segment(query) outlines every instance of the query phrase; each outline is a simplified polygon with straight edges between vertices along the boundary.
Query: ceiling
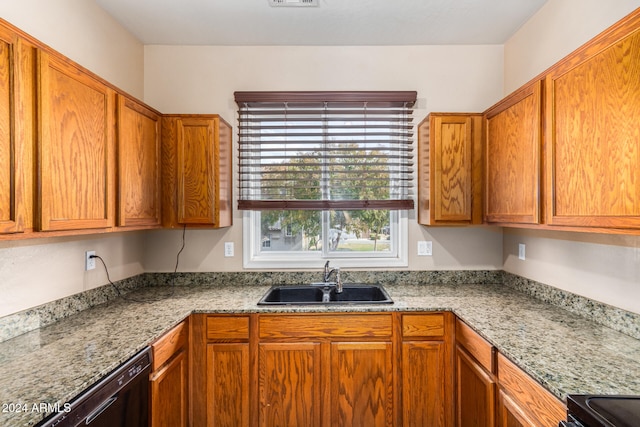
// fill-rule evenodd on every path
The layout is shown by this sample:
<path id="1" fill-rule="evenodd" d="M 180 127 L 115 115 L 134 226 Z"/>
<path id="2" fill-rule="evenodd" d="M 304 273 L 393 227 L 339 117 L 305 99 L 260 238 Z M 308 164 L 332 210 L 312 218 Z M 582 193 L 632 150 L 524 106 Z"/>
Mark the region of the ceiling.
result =
<path id="1" fill-rule="evenodd" d="M 315 7 L 271 7 L 268 0 L 94 0 L 144 44 L 185 45 L 424 45 L 451 44 L 503 44 L 525 22 L 542 7 L 547 0 L 318 0 L 319 5 Z"/>

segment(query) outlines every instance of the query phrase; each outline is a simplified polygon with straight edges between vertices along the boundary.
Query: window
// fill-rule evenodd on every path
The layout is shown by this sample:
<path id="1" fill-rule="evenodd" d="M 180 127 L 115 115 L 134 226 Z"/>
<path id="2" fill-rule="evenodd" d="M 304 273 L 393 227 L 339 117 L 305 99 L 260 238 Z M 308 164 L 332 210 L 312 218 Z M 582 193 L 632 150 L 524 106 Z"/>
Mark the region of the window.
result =
<path id="1" fill-rule="evenodd" d="M 245 210 L 244 227 L 245 267 L 277 266 L 308 267 L 308 260 L 336 257 L 343 266 L 387 265 L 391 266 L 406 265 L 406 210 L 413 208 L 412 129 L 411 110 L 416 98 L 416 92 L 236 92 L 236 101 L 239 107 L 239 196 L 238 209 Z"/>

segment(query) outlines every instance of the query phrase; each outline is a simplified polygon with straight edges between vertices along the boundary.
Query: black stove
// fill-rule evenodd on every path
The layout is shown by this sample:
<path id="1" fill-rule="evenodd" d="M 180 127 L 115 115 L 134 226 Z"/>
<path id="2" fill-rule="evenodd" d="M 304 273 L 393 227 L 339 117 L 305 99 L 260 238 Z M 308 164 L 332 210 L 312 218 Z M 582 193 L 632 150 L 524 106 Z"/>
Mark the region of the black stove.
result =
<path id="1" fill-rule="evenodd" d="M 567 406 L 568 420 L 560 423 L 560 427 L 640 427 L 640 396 L 585 395 L 569 395 L 567 398 Z"/>

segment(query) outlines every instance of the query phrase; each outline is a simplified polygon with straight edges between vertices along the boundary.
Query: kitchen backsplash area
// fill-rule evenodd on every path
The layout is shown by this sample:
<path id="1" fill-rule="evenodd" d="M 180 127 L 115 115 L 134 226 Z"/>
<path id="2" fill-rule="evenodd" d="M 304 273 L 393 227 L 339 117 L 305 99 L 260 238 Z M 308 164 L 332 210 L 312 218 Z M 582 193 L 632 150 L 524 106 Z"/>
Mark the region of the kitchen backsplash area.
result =
<path id="1" fill-rule="evenodd" d="M 266 285 L 312 283 L 320 280 L 318 272 L 304 271 L 306 272 L 219 272 L 197 273 L 145 273 L 116 282 L 117 290 L 110 284 L 48 303 L 0 318 L 0 343 L 22 334 L 54 323 L 59 320 L 126 294 L 136 289 L 153 286 L 208 286 L 212 287 L 233 284 L 262 286 Z M 343 271 L 343 282 L 420 285 L 447 284 L 454 286 L 458 284 L 501 284 L 528 294 L 542 301 L 562 308 L 605 326 L 640 340 L 640 315 L 614 307 L 500 270 L 452 270 L 448 271 Z"/>

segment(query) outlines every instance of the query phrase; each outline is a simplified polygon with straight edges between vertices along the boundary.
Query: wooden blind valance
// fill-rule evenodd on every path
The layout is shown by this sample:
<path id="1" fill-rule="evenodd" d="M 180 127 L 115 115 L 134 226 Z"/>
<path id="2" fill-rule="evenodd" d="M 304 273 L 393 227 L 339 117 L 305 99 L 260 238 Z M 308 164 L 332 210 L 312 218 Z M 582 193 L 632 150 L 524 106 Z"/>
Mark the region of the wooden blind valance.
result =
<path id="1" fill-rule="evenodd" d="M 412 109 L 416 99 L 416 92 L 235 92 L 235 99 L 239 109 L 239 144 L 238 161 L 239 209 L 263 210 L 267 209 L 344 210 L 367 209 L 412 209 L 413 157 L 413 136 Z"/>

